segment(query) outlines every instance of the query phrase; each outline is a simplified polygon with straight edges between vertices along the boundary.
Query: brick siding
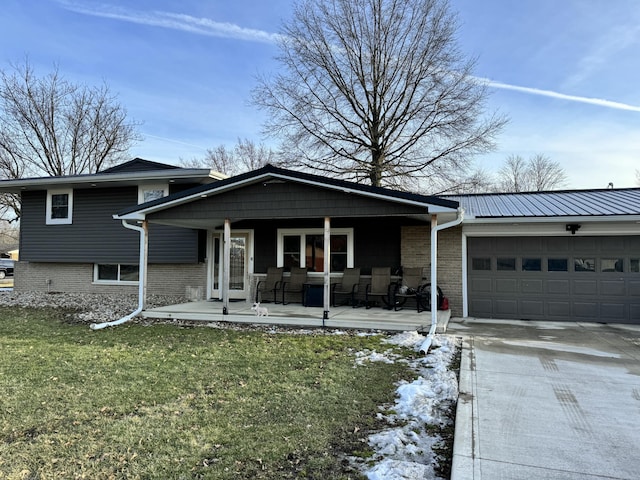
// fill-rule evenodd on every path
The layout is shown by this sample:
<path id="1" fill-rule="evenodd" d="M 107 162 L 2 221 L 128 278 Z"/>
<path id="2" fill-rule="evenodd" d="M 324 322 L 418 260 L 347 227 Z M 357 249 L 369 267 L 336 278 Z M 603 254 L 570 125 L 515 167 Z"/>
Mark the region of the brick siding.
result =
<path id="1" fill-rule="evenodd" d="M 30 291 L 43 292 L 96 293 L 117 294 L 138 294 L 138 285 L 113 285 L 97 283 L 93 283 L 93 264 L 57 263 L 23 262 L 15 262 L 14 289 L 18 292 L 26 292 Z M 148 272 L 148 295 L 161 295 L 184 296 L 188 287 L 200 287 L 203 293 L 206 289 L 206 275 L 207 269 L 205 264 L 180 264 L 176 265 L 150 264 Z"/>
<path id="2" fill-rule="evenodd" d="M 444 294 L 449 299 L 452 316 L 462 316 L 462 228 L 458 226 L 440 231 L 438 235 L 438 283 Z M 426 278 L 430 277 L 431 259 L 430 247 L 431 241 L 430 226 L 406 226 L 401 228 L 401 262 L 404 267 L 423 267 Z"/>

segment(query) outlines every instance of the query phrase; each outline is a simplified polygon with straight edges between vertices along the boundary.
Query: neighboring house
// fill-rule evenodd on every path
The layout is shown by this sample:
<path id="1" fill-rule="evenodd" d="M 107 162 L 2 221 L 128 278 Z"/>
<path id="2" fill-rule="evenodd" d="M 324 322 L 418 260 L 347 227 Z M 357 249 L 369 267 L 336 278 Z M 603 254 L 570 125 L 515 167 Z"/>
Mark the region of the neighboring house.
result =
<path id="1" fill-rule="evenodd" d="M 253 298 L 255 283 L 270 267 L 295 264 L 311 267 L 310 281 L 327 285 L 346 267 L 359 266 L 365 279 L 373 267 L 386 266 L 399 273 L 402 267 L 422 267 L 426 280 L 436 281 L 449 299 L 453 316 L 640 323 L 640 189 L 604 190 L 432 197 L 368 186 L 269 166 L 227 179 L 206 170 L 181 169 L 138 159 L 94 175 L 2 181 L 0 192 L 22 192 L 20 261 L 16 263 L 16 291 L 136 292 L 139 287 L 139 265 L 146 265 L 146 293 L 184 295 L 188 287 L 201 289 L 207 298 L 228 300 Z M 436 238 L 437 251 L 430 248 Z"/>

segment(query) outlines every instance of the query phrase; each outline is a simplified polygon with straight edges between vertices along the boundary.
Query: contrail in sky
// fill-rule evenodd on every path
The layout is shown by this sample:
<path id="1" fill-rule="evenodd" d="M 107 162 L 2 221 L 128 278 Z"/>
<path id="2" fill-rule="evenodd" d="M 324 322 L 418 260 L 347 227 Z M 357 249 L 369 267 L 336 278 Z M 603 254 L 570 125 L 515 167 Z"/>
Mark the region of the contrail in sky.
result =
<path id="1" fill-rule="evenodd" d="M 189 15 L 159 11 L 142 12 L 102 3 L 100 7 L 87 6 L 81 2 L 70 0 L 58 0 L 59 4 L 65 9 L 82 14 L 159 27 L 189 32 L 195 34 L 265 43 L 275 43 L 282 38 L 280 34 L 242 27 L 236 24 L 225 22 L 218 22 L 210 19 L 193 17 Z M 492 88 L 515 91 L 532 95 L 543 96 L 569 101 L 628 111 L 640 112 L 640 106 L 636 106 L 618 102 L 595 98 L 570 95 L 549 90 L 513 85 L 478 77 L 477 79 Z"/>
<path id="2" fill-rule="evenodd" d="M 549 90 L 527 87 L 513 85 L 482 78 L 477 79 L 484 82 L 489 86 L 493 88 L 516 91 L 533 95 L 544 96 L 575 102 L 590 104 L 610 108 L 622 110 L 640 112 L 640 107 L 618 102 L 595 98 L 570 95 L 565 94 Z"/>

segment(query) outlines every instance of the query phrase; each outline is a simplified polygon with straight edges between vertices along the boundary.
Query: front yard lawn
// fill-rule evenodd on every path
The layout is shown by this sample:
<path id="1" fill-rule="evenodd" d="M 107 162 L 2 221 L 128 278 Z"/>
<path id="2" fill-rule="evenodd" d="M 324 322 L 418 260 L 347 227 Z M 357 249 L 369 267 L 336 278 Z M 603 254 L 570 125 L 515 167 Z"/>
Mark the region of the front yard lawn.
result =
<path id="1" fill-rule="evenodd" d="M 146 326 L 137 322 L 99 331 L 67 321 L 71 317 L 59 309 L 31 309 L 7 307 L 0 310 L 0 478 L 18 479 L 73 478 L 106 479 L 202 479 L 297 478 L 333 479 L 362 478 L 343 457 L 367 449 L 366 434 L 379 427 L 379 405 L 394 403 L 395 382 L 413 375 L 405 363 L 369 363 L 355 367 L 355 351 L 389 349 L 378 336 L 270 333 L 264 330 L 239 330 L 157 324 Z"/>

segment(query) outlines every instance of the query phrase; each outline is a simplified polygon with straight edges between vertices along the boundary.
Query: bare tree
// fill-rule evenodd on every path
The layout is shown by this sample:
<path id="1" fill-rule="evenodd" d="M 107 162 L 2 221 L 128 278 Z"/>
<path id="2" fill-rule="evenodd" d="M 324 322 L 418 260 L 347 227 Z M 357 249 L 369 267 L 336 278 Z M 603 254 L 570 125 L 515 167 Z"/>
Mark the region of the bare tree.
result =
<path id="1" fill-rule="evenodd" d="M 93 173 L 124 158 L 133 142 L 138 139 L 134 124 L 127 121 L 126 112 L 106 85 L 99 87 L 89 87 L 72 83 L 61 76 L 57 67 L 49 74 L 39 78 L 26 60 L 24 64 L 13 66 L 12 71 L 0 71 L 0 167 L 5 178 L 18 178 L 25 175 L 47 175 L 54 176 Z"/>
<path id="2" fill-rule="evenodd" d="M 8 71 L 0 71 L 0 177 L 6 179 L 22 178 L 29 176 L 55 176 L 94 173 L 127 157 L 128 150 L 134 141 L 139 139 L 135 124 L 127 121 L 126 112 L 106 85 L 99 87 L 91 87 L 74 84 L 62 77 L 57 67 L 50 73 L 40 78 L 26 60 L 23 64 L 15 65 Z M 5 213 L 13 213 L 17 219 L 20 215 L 19 201 L 14 197 L 5 195 L 3 206 Z"/>
<path id="3" fill-rule="evenodd" d="M 211 168 L 217 171 L 225 174 L 231 176 L 260 168 L 270 163 L 277 164 L 277 154 L 271 149 L 263 144 L 257 144 L 251 140 L 238 138 L 237 143 L 232 150 L 224 145 L 220 145 L 212 149 L 208 149 L 205 157 L 201 159 L 181 160 L 182 165 L 186 167 L 203 168 Z"/>
<path id="4" fill-rule="evenodd" d="M 527 160 L 517 155 L 512 155 L 507 158 L 504 164 L 498 173 L 497 191 L 508 192 L 540 191 L 557 189 L 566 185 L 567 176 L 564 170 L 558 162 L 552 160 L 546 156 L 541 154 L 537 154 Z"/>
<path id="5" fill-rule="evenodd" d="M 417 182 L 433 191 L 442 180 L 466 168 L 472 155 L 493 150 L 494 138 L 507 121 L 498 114 L 483 117 L 488 88 L 472 76 L 473 61 L 466 60 L 457 47 L 457 23 L 455 15 L 450 12 L 448 0 L 299 0 L 295 6 L 293 18 L 283 26 L 278 59 L 285 71 L 271 78 L 261 77 L 253 93 L 253 102 L 271 115 L 265 127 L 266 133 L 281 138 L 286 166 L 311 170 L 360 182 L 401 188 L 414 187 Z"/>

